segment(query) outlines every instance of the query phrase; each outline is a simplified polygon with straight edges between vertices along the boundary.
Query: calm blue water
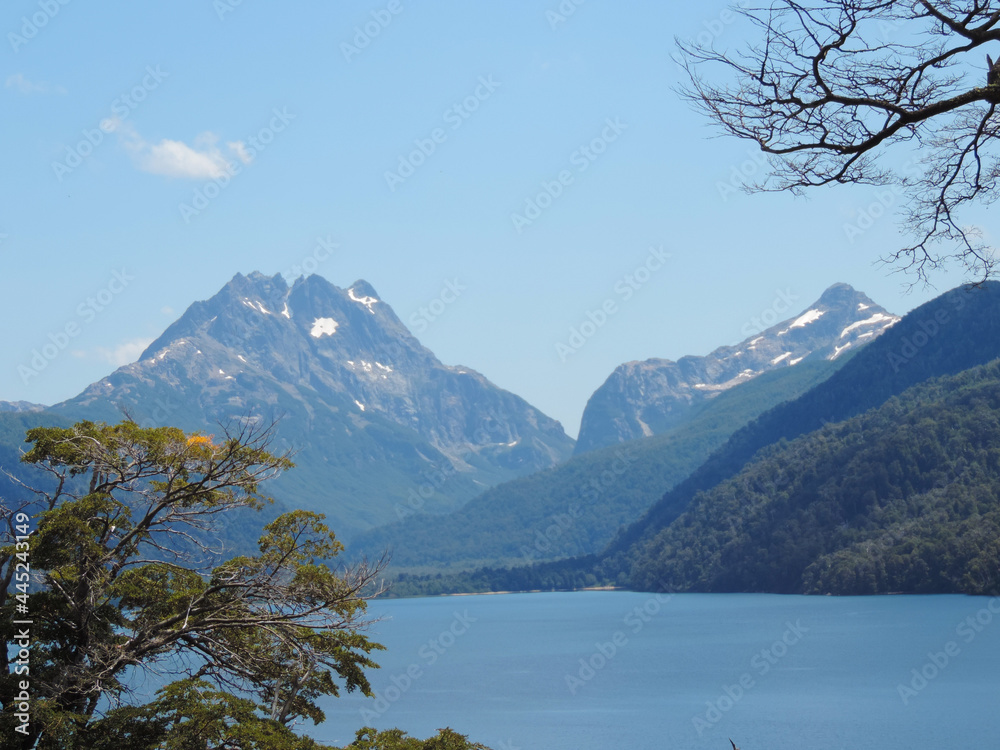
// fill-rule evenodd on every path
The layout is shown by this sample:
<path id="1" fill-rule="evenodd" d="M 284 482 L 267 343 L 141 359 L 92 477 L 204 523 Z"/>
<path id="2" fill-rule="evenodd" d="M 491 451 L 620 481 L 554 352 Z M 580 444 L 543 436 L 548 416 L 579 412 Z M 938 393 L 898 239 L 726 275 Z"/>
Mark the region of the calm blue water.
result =
<path id="1" fill-rule="evenodd" d="M 372 636 L 388 647 L 370 681 L 383 702 L 351 694 L 324 703 L 328 721 L 305 732 L 322 741 L 346 745 L 360 726 L 399 727 L 423 739 L 446 725 L 498 750 L 647 750 L 671 748 L 727 750 L 730 736 L 745 750 L 904 750 L 1000 747 L 1000 599 L 939 596 L 842 598 L 759 595 L 654 595 L 618 592 L 581 592 L 411 599 L 373 602 L 370 613 L 386 618 L 372 627 Z M 901 696 L 901 682 L 914 692 Z"/>

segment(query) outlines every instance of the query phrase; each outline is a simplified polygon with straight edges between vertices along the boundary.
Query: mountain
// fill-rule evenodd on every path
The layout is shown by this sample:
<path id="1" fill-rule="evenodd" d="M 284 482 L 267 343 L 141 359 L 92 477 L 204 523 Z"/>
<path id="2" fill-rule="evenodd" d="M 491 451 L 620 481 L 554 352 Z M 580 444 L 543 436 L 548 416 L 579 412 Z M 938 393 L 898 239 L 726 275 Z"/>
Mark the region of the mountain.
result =
<path id="1" fill-rule="evenodd" d="M 469 368 L 445 366 L 413 337 L 384 300 L 363 280 L 343 290 L 316 275 L 297 280 L 290 288 L 281 276 L 237 275 L 211 299 L 195 303 L 133 362 L 87 388 L 82 394 L 49 409 L 54 414 L 75 419 L 120 420 L 123 409 L 143 425 L 173 424 L 189 430 L 220 431 L 223 425 L 264 424 L 278 419 L 275 450 L 294 449 L 297 467 L 276 481 L 269 491 L 289 505 L 326 512 L 331 526 L 344 537 L 396 518 L 395 508 L 417 494 L 428 509 L 440 512 L 457 507 L 490 485 L 557 464 L 569 456 L 573 443 L 558 423 Z"/>
<path id="2" fill-rule="evenodd" d="M 604 551 L 596 555 L 504 570 L 490 569 L 444 581 L 410 580 L 400 591 L 469 591 L 568 588 L 610 583 L 658 587 L 657 574 L 640 561 L 654 559 L 658 541 L 689 521 L 685 512 L 702 496 L 741 473 L 758 455 L 783 448 L 785 443 L 878 408 L 912 387 L 932 379 L 957 375 L 1000 358 L 1000 282 L 989 282 L 975 288 L 956 288 L 916 308 L 875 340 L 855 353 L 836 373 L 798 398 L 776 406 L 734 433 L 701 467 L 666 493 L 635 523 L 616 536 Z M 688 554 L 698 556 L 700 549 L 713 543 L 707 536 L 726 533 L 722 528 L 705 529 L 706 538 L 693 543 Z M 957 457 L 931 452 L 921 458 L 928 464 L 944 459 L 950 461 Z M 975 523 L 974 505 L 955 507 Z M 840 482 L 853 481 L 847 471 L 840 467 Z M 991 409 L 979 413 L 978 418 L 996 419 Z M 974 420 L 963 420 L 964 429 L 976 430 Z M 768 539 L 753 539 L 756 544 L 768 545 Z M 921 471 L 933 470 L 925 464 Z"/>
<path id="3" fill-rule="evenodd" d="M 663 496 L 638 522 L 617 537 L 605 552 L 606 567 L 617 577 L 646 541 L 675 520 L 686 509 L 697 492 L 707 490 L 738 473 L 759 451 L 782 440 L 791 440 L 835 422 L 843 421 L 879 406 L 913 386 L 935 377 L 955 374 L 1000 357 L 1000 282 L 990 282 L 979 288 L 956 288 L 916 308 L 880 337 L 856 353 L 837 373 L 799 398 L 777 406 L 737 432 L 697 470 Z"/>
<path id="4" fill-rule="evenodd" d="M 484 564 L 513 564 L 558 559 L 600 551 L 621 527 L 633 522 L 670 487 L 699 466 L 733 432 L 774 405 L 793 398 L 830 376 L 846 358 L 833 362 L 821 360 L 797 367 L 777 370 L 733 388 L 702 405 L 690 421 L 663 434 L 597 450 L 554 467 L 492 487 L 457 510 L 442 516 L 402 506 L 398 522 L 360 534 L 352 542 L 350 553 L 370 557 L 385 549 L 391 550 L 393 569 L 403 570 L 472 568 Z"/>
<path id="5" fill-rule="evenodd" d="M 39 426 L 50 426 L 63 427 L 71 425 L 70 421 L 45 411 L 29 409 L 19 410 L 0 410 L 0 500 L 14 504 L 31 499 L 31 493 L 18 483 L 18 479 L 33 486 L 45 483 L 35 470 L 29 469 L 20 463 L 21 451 L 28 448 L 23 442 L 27 430 Z"/>
<path id="6" fill-rule="evenodd" d="M 629 585 L 647 590 L 669 585 L 671 590 L 713 592 L 740 591 L 853 594 L 962 592 L 987 595 L 1000 590 L 1000 359 L 992 363 L 918 385 L 869 412 L 764 451 L 734 477 L 697 496 L 684 515 L 653 538 L 630 568 Z"/>
<path id="7" fill-rule="evenodd" d="M 48 408 L 42 405 L 24 401 L 8 402 L 10 401 L 0 401 L 0 413 L 9 413 L 38 412 Z"/>
<path id="8" fill-rule="evenodd" d="M 698 406 L 722 392 L 771 370 L 818 359 L 833 360 L 874 339 L 899 320 L 865 295 L 846 284 L 838 283 L 828 288 L 817 301 L 799 315 L 755 333 L 736 346 L 722 346 L 705 356 L 686 356 L 677 361 L 654 359 L 620 365 L 589 400 L 582 418 L 576 454 L 654 434 L 660 434 L 690 418 Z"/>

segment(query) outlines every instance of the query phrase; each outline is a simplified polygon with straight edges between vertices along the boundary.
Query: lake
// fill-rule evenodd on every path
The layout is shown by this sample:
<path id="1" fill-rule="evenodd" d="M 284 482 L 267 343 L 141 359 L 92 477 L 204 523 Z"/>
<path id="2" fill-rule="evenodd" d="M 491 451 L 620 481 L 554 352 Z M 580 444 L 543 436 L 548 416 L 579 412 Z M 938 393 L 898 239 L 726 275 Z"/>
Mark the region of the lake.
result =
<path id="1" fill-rule="evenodd" d="M 763 595 L 657 595 L 623 592 L 591 591 L 373 601 L 369 612 L 384 619 L 373 626 L 370 635 L 389 648 L 375 657 L 383 667 L 369 674 L 378 699 L 346 694 L 323 704 L 328 721 L 304 731 L 321 741 L 346 745 L 360 726 L 397 727 L 423 739 L 446 725 L 496 750 L 729 749 L 729 736 L 744 750 L 996 748 L 1000 719 L 1000 599 L 955 596 L 817 597 Z"/>

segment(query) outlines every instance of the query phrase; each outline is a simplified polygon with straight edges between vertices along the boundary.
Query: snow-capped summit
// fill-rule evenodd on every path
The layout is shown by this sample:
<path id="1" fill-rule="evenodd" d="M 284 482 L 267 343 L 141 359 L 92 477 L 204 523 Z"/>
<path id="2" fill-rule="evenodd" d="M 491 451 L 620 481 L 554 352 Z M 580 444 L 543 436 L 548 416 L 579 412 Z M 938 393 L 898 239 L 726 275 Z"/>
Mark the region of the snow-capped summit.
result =
<path id="1" fill-rule="evenodd" d="M 343 290 L 317 275 L 297 279 L 290 287 L 281 275 L 238 274 L 210 299 L 195 303 L 132 363 L 121 368 L 55 409 L 77 417 L 117 421 L 125 407 L 137 422 L 217 431 L 219 421 L 281 419 L 277 431 L 286 447 L 295 446 L 297 468 L 286 476 L 298 489 L 278 494 L 301 505 L 326 512 L 339 530 L 350 532 L 397 519 L 395 507 L 415 493 L 428 510 L 446 510 L 497 482 L 554 465 L 569 456 L 573 444 L 559 423 L 469 368 L 445 366 L 415 338 L 371 285 L 361 279 Z"/>
<path id="2" fill-rule="evenodd" d="M 767 371 L 813 359 L 833 360 L 847 355 L 877 337 L 899 319 L 847 284 L 837 283 L 828 288 L 817 301 L 795 316 L 776 323 L 779 314 L 773 309 L 748 321 L 743 327 L 746 339 L 736 346 L 723 346 L 704 356 L 686 356 L 677 361 L 654 359 L 620 365 L 591 397 L 584 412 L 576 452 L 581 453 L 615 443 L 661 433 L 684 422 L 698 404 Z M 782 302 L 784 312 L 788 312 L 787 303 Z"/>

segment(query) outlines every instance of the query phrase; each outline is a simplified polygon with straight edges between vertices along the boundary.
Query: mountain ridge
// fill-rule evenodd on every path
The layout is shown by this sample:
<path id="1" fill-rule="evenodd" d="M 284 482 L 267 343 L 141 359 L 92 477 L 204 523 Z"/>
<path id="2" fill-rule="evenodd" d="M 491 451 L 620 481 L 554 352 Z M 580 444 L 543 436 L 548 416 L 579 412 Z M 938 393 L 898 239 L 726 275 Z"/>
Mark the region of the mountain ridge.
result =
<path id="1" fill-rule="evenodd" d="M 794 400 L 775 407 L 733 434 L 726 444 L 693 473 L 654 504 L 643 518 L 612 542 L 605 554 L 614 557 L 668 525 L 680 514 L 697 492 L 707 490 L 736 473 L 759 451 L 781 440 L 791 440 L 822 427 L 827 423 L 843 421 L 882 404 L 889 398 L 930 378 L 951 375 L 1000 357 L 1000 282 L 992 282 L 975 289 L 960 287 L 949 291 L 909 312 L 888 333 L 856 353 L 852 360 L 825 382 Z M 924 341 L 922 348 L 913 343 L 914 337 Z M 937 331 L 932 337 L 926 330 Z"/>
<path id="2" fill-rule="evenodd" d="M 42 411 L 48 408 L 47 406 L 21 400 L 23 401 L 0 401 L 0 413 L 4 412 L 9 413 L 35 412 Z"/>
<path id="3" fill-rule="evenodd" d="M 839 363 L 818 361 L 800 367 L 773 371 L 739 386 L 702 405 L 697 417 L 664 434 L 598 449 L 553 467 L 492 487 L 454 511 L 443 515 L 424 513 L 420 496 L 397 508 L 399 520 L 356 536 L 351 553 L 371 556 L 383 549 L 391 549 L 394 569 L 452 569 L 564 558 L 601 550 L 621 526 L 635 521 L 666 489 L 685 477 L 735 430 L 771 406 L 799 394 L 832 374 Z"/>
<path id="4" fill-rule="evenodd" d="M 1000 364 L 999 360 L 918 384 L 870 411 L 762 451 L 735 476 L 696 496 L 680 521 L 662 530 L 645 546 L 628 573 L 630 585 L 647 590 L 666 580 L 679 590 L 712 592 L 763 590 L 779 593 L 826 593 L 849 594 L 963 592 L 988 595 L 1000 586 L 1000 474 L 995 454 L 1000 438 Z"/>
<path id="5" fill-rule="evenodd" d="M 343 290 L 317 275 L 298 278 L 290 287 L 280 275 L 253 274 L 237 274 L 210 299 L 195 302 L 144 350 L 137 361 L 124 366 L 49 411 L 70 417 L 118 421 L 124 408 L 142 425 L 178 424 L 186 429 L 210 430 L 236 420 L 269 421 L 285 416 L 277 429 L 280 449 L 298 449 L 298 468 L 275 482 L 276 493 L 285 499 L 301 494 L 296 504 L 329 513 L 337 530 L 348 535 L 393 518 L 393 506 L 433 477 L 448 476 L 447 482 L 438 482 L 428 506 L 440 510 L 456 507 L 488 486 L 556 463 L 570 455 L 573 443 L 559 423 L 470 368 L 444 365 L 411 334 L 371 285 L 361 279 Z"/>
<path id="6" fill-rule="evenodd" d="M 900 319 L 849 285 L 838 282 L 827 288 L 818 300 L 797 315 L 752 333 L 739 344 L 719 346 L 706 355 L 687 355 L 675 361 L 656 358 L 620 364 L 589 399 L 584 412 L 574 454 L 578 455 L 597 448 L 663 432 L 683 422 L 697 405 L 736 385 L 771 370 L 818 358 L 834 359 L 878 336 Z"/>
<path id="7" fill-rule="evenodd" d="M 980 286 L 955 288 L 911 311 L 884 334 L 854 354 L 836 373 L 799 397 L 770 409 L 733 434 L 706 462 L 652 505 L 640 519 L 619 533 L 603 551 L 586 556 L 506 569 L 488 568 L 440 580 L 409 577 L 401 587 L 401 593 L 441 593 L 463 591 L 562 589 L 601 585 L 615 585 L 652 590 L 663 584 L 656 571 L 641 562 L 656 558 L 663 539 L 685 525 L 685 513 L 697 501 L 740 474 L 757 457 L 775 456 L 783 446 L 804 436 L 815 435 L 878 408 L 907 391 L 933 379 L 955 378 L 1000 359 L 1000 282 L 988 282 Z M 810 573 L 811 590 L 818 591 L 836 576 L 843 576 L 855 553 L 849 551 Z M 702 544 L 688 541 L 686 557 L 697 558 Z M 708 525 L 708 535 L 721 533 L 717 525 Z M 751 540 L 751 544 L 763 544 L 767 550 L 767 541 Z"/>

